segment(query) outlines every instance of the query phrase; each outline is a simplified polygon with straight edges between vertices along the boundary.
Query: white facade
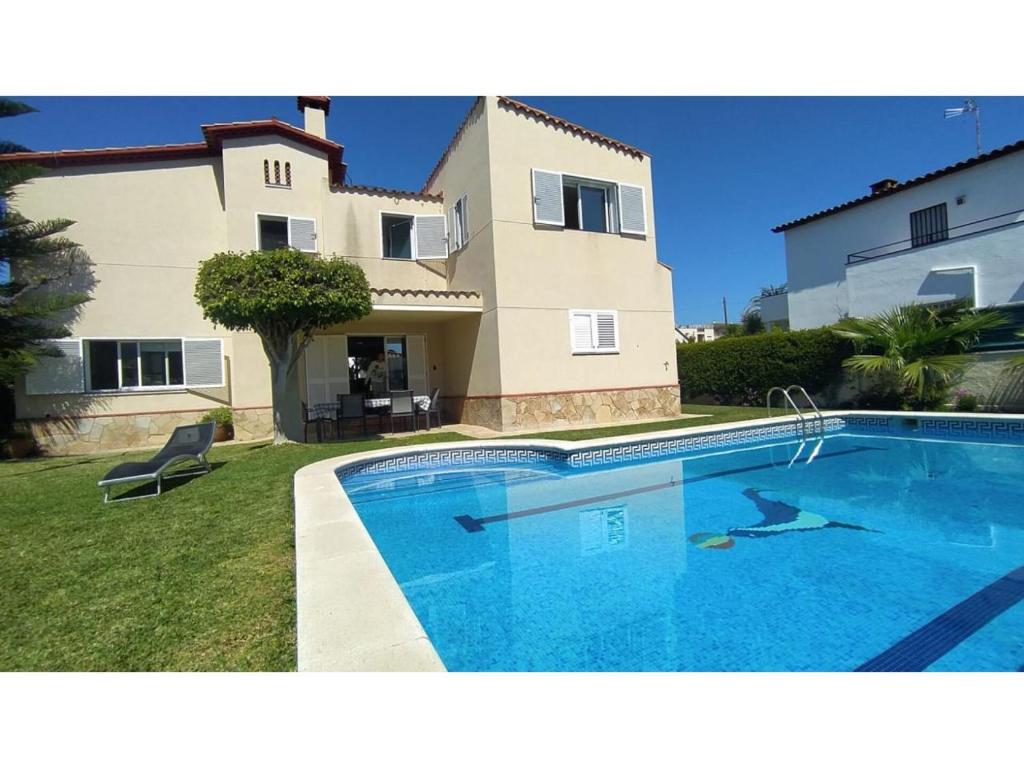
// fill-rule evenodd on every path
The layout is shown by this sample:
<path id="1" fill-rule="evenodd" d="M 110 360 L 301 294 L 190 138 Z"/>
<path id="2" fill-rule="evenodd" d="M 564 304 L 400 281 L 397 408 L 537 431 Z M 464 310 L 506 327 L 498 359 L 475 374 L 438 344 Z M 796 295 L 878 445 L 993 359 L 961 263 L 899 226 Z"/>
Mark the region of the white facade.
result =
<path id="1" fill-rule="evenodd" d="M 789 322 L 788 293 L 782 292 L 761 296 L 759 301 L 761 318 L 767 330 L 777 328 L 788 330 Z"/>
<path id="2" fill-rule="evenodd" d="M 697 325 L 680 325 L 676 327 L 676 343 L 695 343 L 713 341 L 724 332 L 722 324 L 714 323 Z"/>
<path id="3" fill-rule="evenodd" d="M 811 328 L 831 324 L 846 315 L 863 317 L 906 303 L 934 303 L 966 298 L 979 307 L 1024 302 L 1024 181 L 1024 141 L 969 162 L 965 168 L 936 171 L 932 180 L 907 182 L 841 211 L 780 226 L 773 231 L 785 231 L 789 316 L 792 329 Z M 911 240 L 910 213 L 945 203 L 947 239 L 916 247 Z"/>

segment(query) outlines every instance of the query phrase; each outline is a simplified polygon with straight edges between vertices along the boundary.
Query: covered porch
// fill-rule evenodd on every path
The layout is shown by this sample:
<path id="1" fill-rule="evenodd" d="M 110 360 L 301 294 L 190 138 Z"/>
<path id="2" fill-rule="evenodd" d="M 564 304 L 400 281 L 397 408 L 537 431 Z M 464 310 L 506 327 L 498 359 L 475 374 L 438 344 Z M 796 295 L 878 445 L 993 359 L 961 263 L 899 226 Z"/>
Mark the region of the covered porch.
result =
<path id="1" fill-rule="evenodd" d="M 475 338 L 482 311 L 478 295 L 464 292 L 416 291 L 392 292 L 374 291 L 374 306 L 370 315 L 358 321 L 325 329 L 312 339 L 297 367 L 296 384 L 299 414 L 327 417 L 337 410 L 340 395 L 361 394 L 366 398 L 369 430 L 375 433 L 390 431 L 391 424 L 388 418 L 389 392 L 411 390 L 418 408 L 423 408 L 436 391 L 442 394 L 465 390 L 460 387 L 460 372 L 470 365 L 474 351 L 452 339 Z M 458 415 L 445 407 L 441 417 L 447 424 Z M 314 433 L 304 417 L 299 424 L 304 435 Z M 410 419 L 402 419 L 403 428 L 411 430 Z M 325 438 L 336 430 L 319 430 Z M 421 415 L 415 422 L 421 429 L 424 421 Z"/>

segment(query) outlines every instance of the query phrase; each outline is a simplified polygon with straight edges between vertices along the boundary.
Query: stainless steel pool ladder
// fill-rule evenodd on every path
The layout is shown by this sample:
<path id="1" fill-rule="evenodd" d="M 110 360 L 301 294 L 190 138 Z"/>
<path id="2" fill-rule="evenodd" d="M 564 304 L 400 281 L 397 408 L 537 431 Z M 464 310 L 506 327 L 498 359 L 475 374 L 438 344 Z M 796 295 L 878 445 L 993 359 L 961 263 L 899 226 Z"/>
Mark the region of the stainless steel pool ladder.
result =
<path id="1" fill-rule="evenodd" d="M 771 417 L 772 395 L 777 391 L 782 393 L 786 407 L 784 412 L 788 413 L 788 408 L 791 407 L 798 419 L 803 439 L 807 439 L 809 433 L 823 435 L 825 431 L 824 417 L 810 396 L 802 386 L 795 384 L 785 388 L 777 386 L 770 389 L 766 397 L 766 404 L 769 418 Z M 814 413 L 810 420 L 811 432 L 808 431 L 808 419 L 797 405 L 791 394 L 793 390 L 802 395 Z"/>

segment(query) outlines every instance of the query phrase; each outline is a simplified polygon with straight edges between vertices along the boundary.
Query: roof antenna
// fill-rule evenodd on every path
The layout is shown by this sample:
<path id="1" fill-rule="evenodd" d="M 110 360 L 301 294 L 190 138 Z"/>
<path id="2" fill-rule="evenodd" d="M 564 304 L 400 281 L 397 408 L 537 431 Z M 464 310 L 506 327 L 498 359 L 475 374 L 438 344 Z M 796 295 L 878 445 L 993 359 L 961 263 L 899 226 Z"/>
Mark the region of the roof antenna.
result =
<path id="1" fill-rule="evenodd" d="M 982 155 L 981 133 L 980 110 L 973 98 L 965 98 L 963 106 L 958 108 L 946 109 L 944 112 L 944 119 L 960 116 L 966 113 L 973 113 L 975 118 L 976 136 L 976 156 Z"/>

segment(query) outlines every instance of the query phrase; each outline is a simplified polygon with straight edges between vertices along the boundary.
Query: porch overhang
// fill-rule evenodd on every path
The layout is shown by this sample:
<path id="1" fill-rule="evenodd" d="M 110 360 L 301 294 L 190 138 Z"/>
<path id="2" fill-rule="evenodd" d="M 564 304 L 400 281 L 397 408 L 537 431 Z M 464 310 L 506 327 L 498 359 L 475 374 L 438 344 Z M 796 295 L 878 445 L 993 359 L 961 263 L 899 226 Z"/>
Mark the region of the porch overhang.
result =
<path id="1" fill-rule="evenodd" d="M 366 320 L 380 320 L 391 319 L 412 322 L 437 322 L 482 313 L 482 300 L 477 292 L 418 289 L 383 289 L 371 288 L 372 311 Z"/>

